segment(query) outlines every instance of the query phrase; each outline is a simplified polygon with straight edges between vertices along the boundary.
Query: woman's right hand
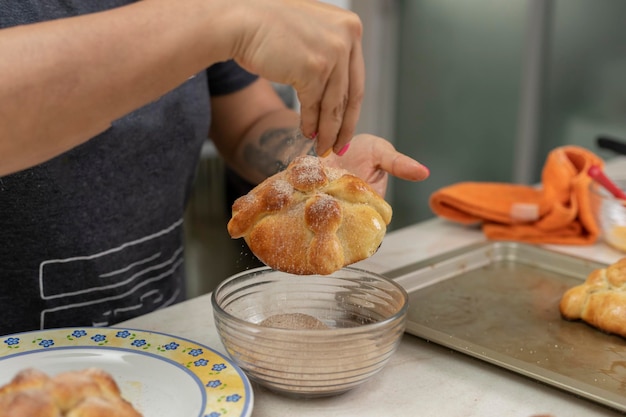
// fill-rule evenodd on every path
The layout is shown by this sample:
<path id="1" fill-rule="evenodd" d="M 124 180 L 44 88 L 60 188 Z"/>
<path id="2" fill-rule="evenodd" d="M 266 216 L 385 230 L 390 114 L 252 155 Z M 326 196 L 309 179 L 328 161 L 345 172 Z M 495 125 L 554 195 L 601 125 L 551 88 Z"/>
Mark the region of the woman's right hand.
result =
<path id="1" fill-rule="evenodd" d="M 317 133 L 317 153 L 322 154 L 331 148 L 337 153 L 352 139 L 360 112 L 364 89 L 365 73 L 361 42 L 362 26 L 357 14 L 325 3 L 309 0 L 240 0 L 229 4 L 241 6 L 237 12 L 240 27 L 232 56 L 242 67 L 269 80 L 293 86 L 297 92 L 301 107 L 301 129 L 304 135 L 311 138 Z"/>

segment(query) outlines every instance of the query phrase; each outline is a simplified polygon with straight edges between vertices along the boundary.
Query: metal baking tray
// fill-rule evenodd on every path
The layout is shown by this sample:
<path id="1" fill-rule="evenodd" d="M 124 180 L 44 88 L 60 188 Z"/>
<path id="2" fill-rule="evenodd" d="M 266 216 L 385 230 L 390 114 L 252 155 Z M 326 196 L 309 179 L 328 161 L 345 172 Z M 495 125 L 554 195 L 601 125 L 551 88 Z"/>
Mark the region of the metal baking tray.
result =
<path id="1" fill-rule="evenodd" d="M 385 274 L 402 284 L 409 294 L 409 309 L 406 332 L 480 359 L 616 409 L 626 412 L 626 339 L 604 333 L 580 321 L 565 321 L 560 315 L 558 304 L 564 292 L 569 288 L 582 282 L 592 270 L 607 265 L 555 252 L 538 246 L 505 242 L 486 242 L 461 249 L 389 272 Z"/>

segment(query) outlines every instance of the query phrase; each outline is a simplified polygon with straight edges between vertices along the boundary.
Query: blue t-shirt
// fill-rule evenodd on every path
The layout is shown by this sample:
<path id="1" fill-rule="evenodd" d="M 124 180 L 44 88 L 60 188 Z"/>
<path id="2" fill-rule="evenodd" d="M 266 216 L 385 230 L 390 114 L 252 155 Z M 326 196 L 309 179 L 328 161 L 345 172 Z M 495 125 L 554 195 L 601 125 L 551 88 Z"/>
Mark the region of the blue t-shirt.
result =
<path id="1" fill-rule="evenodd" d="M 191 78 L 176 89 L 113 123 L 108 130 L 66 153 L 35 167 L 0 178 L 0 334 L 63 326 L 111 325 L 181 301 L 185 296 L 183 250 L 183 215 L 203 142 L 207 139 L 210 121 L 210 95 L 231 93 L 248 85 L 257 78 L 230 61 L 215 65 Z M 0 16 L 0 28 L 98 11 L 124 5 L 131 1 L 35 0 L 3 0 Z"/>

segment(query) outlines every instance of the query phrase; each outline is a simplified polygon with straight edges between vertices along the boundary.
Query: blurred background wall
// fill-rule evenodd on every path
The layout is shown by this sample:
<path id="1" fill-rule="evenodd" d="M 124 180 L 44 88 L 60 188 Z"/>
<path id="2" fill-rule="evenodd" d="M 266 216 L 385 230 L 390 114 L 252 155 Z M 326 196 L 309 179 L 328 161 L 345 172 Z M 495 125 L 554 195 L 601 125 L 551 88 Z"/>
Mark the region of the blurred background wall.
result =
<path id="1" fill-rule="evenodd" d="M 419 185 L 395 180 L 391 200 L 394 205 L 394 227 L 401 227 L 433 216 L 427 204 L 427 196 L 440 187 L 460 181 L 537 182 L 547 153 L 555 147 L 565 144 L 577 144 L 601 153 L 593 142 L 600 133 L 626 138 L 626 5 L 623 0 L 465 0 L 406 0 L 396 2 L 399 24 L 395 119 L 393 136 L 398 149 L 417 158 L 432 169 L 432 177 Z M 519 160 L 528 157 L 520 175 Z"/>
<path id="2" fill-rule="evenodd" d="M 560 0 L 556 2 L 549 40 L 550 50 L 546 79 L 544 118 L 541 135 L 542 141 L 541 153 L 545 154 L 552 146 L 564 143 L 573 143 L 596 150 L 593 140 L 599 133 L 626 139 L 626 2 L 619 0 Z"/>
<path id="3" fill-rule="evenodd" d="M 410 0 L 399 2 L 400 14 L 395 129 L 395 142 L 398 149 L 415 157 L 431 169 L 431 177 L 424 182 L 415 184 L 396 180 L 392 199 L 394 210 L 394 227 L 400 227 L 432 216 L 427 203 L 428 196 L 439 187 L 459 181 L 511 181 L 516 134 L 523 52 L 526 0 L 509 0 L 504 2 L 495 0 Z"/>

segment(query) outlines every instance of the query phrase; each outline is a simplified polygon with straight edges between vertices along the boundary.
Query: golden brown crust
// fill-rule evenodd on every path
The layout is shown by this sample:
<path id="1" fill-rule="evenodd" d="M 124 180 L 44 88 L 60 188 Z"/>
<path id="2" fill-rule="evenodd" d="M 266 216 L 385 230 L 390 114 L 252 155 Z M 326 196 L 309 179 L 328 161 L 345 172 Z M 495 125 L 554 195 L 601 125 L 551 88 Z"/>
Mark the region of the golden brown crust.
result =
<path id="1" fill-rule="evenodd" d="M 585 282 L 566 291 L 560 301 L 559 308 L 563 317 L 569 320 L 582 320 L 595 327 L 608 333 L 616 334 L 626 338 L 626 257 L 605 268 L 598 269 L 590 273 Z"/>
<path id="2" fill-rule="evenodd" d="M 274 269 L 301 275 L 320 274 L 327 275 L 345 266 L 367 258 L 376 252 L 381 243 L 392 215 L 391 206 L 364 181 L 344 170 L 324 166 L 318 158 L 310 156 L 297 157 L 287 169 L 267 179 L 246 195 L 236 200 L 232 208 L 232 217 L 228 224 L 229 235 L 234 238 L 243 237 L 254 254 L 263 262 Z"/>
<path id="3" fill-rule="evenodd" d="M 39 417 L 62 417 L 58 409 L 48 396 L 44 394 L 40 395 L 37 390 L 29 390 L 25 391 L 16 391 L 6 395 L 0 396 L 0 417 L 22 417 L 26 416 Z"/>
<path id="4" fill-rule="evenodd" d="M 7 384 L 0 388 L 0 417 L 15 417 L 19 416 L 40 417 L 97 417 L 101 416 L 118 417 L 141 417 L 140 413 L 135 410 L 130 403 L 123 399 L 118 386 L 109 374 L 99 369 L 88 369 L 61 373 L 51 378 L 46 374 L 34 369 L 27 369 L 19 373 Z"/>
<path id="5" fill-rule="evenodd" d="M 36 389 L 40 388 L 48 382 L 50 378 L 44 373 L 35 369 L 30 368 L 22 371 L 16 375 L 10 383 L 0 387 L 0 398 L 7 394 L 17 391 L 23 391 L 31 389 Z"/>
<path id="6" fill-rule="evenodd" d="M 139 416 L 138 412 L 133 408 L 131 404 L 125 401 L 109 401 L 99 397 L 90 397 L 80 403 L 66 414 L 66 417 L 120 417 Z"/>

